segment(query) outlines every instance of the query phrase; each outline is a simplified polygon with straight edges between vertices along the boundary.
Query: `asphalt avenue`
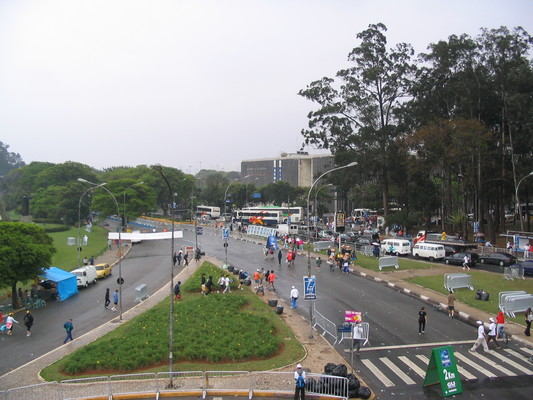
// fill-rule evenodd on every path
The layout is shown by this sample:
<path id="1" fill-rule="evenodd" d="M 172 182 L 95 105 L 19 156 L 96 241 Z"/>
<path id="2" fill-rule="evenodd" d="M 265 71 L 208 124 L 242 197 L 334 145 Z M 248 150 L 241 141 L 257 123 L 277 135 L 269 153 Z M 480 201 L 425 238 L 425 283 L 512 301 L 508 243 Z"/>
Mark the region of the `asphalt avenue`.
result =
<path id="1" fill-rule="evenodd" d="M 421 398 L 441 398 L 439 387 L 422 388 L 423 376 L 431 348 L 444 344 L 453 344 L 459 361 L 464 391 L 462 397 L 470 399 L 511 398 L 529 398 L 533 384 L 533 365 L 527 359 L 533 355 L 531 340 L 522 334 L 523 328 L 509 324 L 507 329 L 514 337 L 502 351 L 468 353 L 474 339 L 473 323 L 477 320 L 488 321 L 489 315 L 474 308 L 459 304 L 460 318 L 450 321 L 444 312 L 446 300 L 444 296 L 416 285 L 407 284 L 404 280 L 411 272 L 405 271 L 374 272 L 355 267 L 349 275 L 331 274 L 323 268 L 318 278 L 320 301 L 315 302 L 317 310 L 336 323 L 341 323 L 344 311 L 356 308 L 365 311 L 365 318 L 371 325 L 370 346 L 362 349 L 361 356 L 355 359 L 353 367 L 381 399 L 404 397 Z M 12 337 L 1 336 L 3 347 L 3 361 L 0 365 L 0 389 L 23 386 L 38 383 L 38 371 L 71 351 L 96 339 L 117 326 L 117 314 L 103 312 L 103 294 L 107 286 L 114 288 L 117 275 L 115 267 L 112 277 L 98 283 L 95 287 L 84 290 L 70 303 L 49 304 L 44 310 L 35 310 L 36 320 L 34 336 L 27 338 L 20 331 Z M 124 319 L 129 319 L 145 310 L 151 303 L 168 296 L 168 240 L 136 245 L 122 262 L 123 276 L 127 276 L 123 297 Z M 271 265 L 262 256 L 261 247 L 252 240 L 248 241 L 236 234 L 228 249 L 228 261 L 250 272 L 261 267 L 275 269 L 278 275 L 276 295 L 287 304 L 291 285 L 303 289 L 302 276 L 307 274 L 307 258 L 299 255 L 294 270 L 283 265 L 278 270 L 277 261 Z M 199 237 L 199 244 L 205 253 L 222 261 L 225 255 L 220 231 L 213 228 L 204 228 L 205 234 Z M 419 305 L 426 305 L 430 318 L 426 335 L 419 336 L 413 327 Z M 75 341 L 62 347 L 62 322 L 71 315 L 75 316 Z M 150 286 L 150 300 L 137 305 L 134 301 L 134 288 L 142 282 Z M 351 365 L 352 355 L 346 342 L 335 344 L 335 350 Z M 195 241 L 193 228 L 184 226 L 184 237 L 178 246 L 189 245 Z M 116 250 L 110 250 L 96 262 L 116 263 Z M 181 268 L 176 272 L 182 281 L 193 272 L 193 268 Z M 301 304 L 298 310 L 304 318 L 308 317 L 307 305 Z M 46 321 L 53 329 L 39 328 L 39 321 Z M 457 269 L 443 265 L 443 273 L 446 268 Z"/>

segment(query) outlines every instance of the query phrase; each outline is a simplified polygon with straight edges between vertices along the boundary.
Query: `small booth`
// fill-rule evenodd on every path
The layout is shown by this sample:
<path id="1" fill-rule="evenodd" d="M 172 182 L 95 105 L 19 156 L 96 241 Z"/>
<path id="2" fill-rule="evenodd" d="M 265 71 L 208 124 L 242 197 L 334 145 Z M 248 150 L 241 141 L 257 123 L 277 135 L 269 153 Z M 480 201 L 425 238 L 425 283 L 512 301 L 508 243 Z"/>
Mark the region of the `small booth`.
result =
<path id="1" fill-rule="evenodd" d="M 42 274 L 39 276 L 44 280 L 40 285 L 42 289 L 39 292 L 38 296 L 42 299 L 42 291 L 50 291 L 50 295 L 49 300 L 63 301 L 77 294 L 78 292 L 76 275 L 55 267 L 51 267 L 47 269 L 44 269 Z M 49 289 L 45 288 L 49 285 Z"/>

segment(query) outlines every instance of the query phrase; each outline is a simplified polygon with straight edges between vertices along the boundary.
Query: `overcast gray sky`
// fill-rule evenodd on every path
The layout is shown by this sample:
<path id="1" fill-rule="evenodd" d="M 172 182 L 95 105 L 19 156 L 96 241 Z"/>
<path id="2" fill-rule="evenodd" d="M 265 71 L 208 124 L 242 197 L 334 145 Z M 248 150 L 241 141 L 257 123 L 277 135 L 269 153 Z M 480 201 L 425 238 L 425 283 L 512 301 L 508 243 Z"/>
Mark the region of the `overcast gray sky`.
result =
<path id="1" fill-rule="evenodd" d="M 466 33 L 476 37 L 481 27 L 490 28 L 522 26 L 533 35 L 533 1 L 529 0 L 409 0 L 21 0 L 0 0 L 0 139 L 28 163 L 32 161 L 66 162 L 77 161 L 98 168 L 158 163 L 194 173 L 201 168 L 240 170 L 240 160 L 276 156 L 283 152 L 296 152 L 302 143 L 301 130 L 307 126 L 307 114 L 314 105 L 296 94 L 309 83 L 325 76 L 333 77 L 337 71 L 347 66 L 347 54 L 359 43 L 354 36 L 374 23 L 383 22 L 387 27 L 390 47 L 400 42 L 412 43 L 417 53 L 425 51 L 429 43 L 447 39 L 449 35 Z"/>

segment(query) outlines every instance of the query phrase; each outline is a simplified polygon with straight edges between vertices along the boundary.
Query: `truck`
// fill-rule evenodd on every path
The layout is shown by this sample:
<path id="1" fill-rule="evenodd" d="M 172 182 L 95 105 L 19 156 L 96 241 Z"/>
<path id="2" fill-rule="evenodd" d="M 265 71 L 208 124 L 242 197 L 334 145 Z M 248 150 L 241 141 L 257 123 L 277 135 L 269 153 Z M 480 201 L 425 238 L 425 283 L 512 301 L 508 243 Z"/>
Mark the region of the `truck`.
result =
<path id="1" fill-rule="evenodd" d="M 296 224 L 289 224 L 291 225 L 285 224 L 278 224 L 277 227 L 277 231 L 279 236 L 282 237 L 286 235 L 297 235 L 299 234 L 299 230 L 301 226 Z"/>
<path id="2" fill-rule="evenodd" d="M 430 232 L 423 230 L 419 231 L 413 241 L 413 245 L 423 242 L 433 244 L 439 244 L 445 246 L 446 255 L 452 254 L 456 252 L 464 252 L 470 249 L 477 248 L 478 244 L 474 242 L 468 242 L 459 238 L 459 237 L 437 232 Z"/>

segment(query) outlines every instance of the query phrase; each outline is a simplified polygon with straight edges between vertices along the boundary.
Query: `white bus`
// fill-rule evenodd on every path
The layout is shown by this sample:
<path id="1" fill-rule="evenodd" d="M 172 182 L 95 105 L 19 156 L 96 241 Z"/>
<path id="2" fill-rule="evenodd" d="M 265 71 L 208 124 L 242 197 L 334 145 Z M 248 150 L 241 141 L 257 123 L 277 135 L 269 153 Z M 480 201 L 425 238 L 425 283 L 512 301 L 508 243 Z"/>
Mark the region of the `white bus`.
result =
<path id="1" fill-rule="evenodd" d="M 290 223 L 298 223 L 302 221 L 303 217 L 303 207 L 291 207 L 265 206 L 259 207 L 248 207 L 235 211 L 235 220 L 244 224 L 258 224 L 268 226 L 275 226 L 279 224 L 286 224 L 290 216 Z"/>
<path id="2" fill-rule="evenodd" d="M 196 215 L 199 216 L 205 216 L 211 219 L 215 219 L 220 217 L 220 209 L 219 207 L 207 206 L 197 206 Z"/>

